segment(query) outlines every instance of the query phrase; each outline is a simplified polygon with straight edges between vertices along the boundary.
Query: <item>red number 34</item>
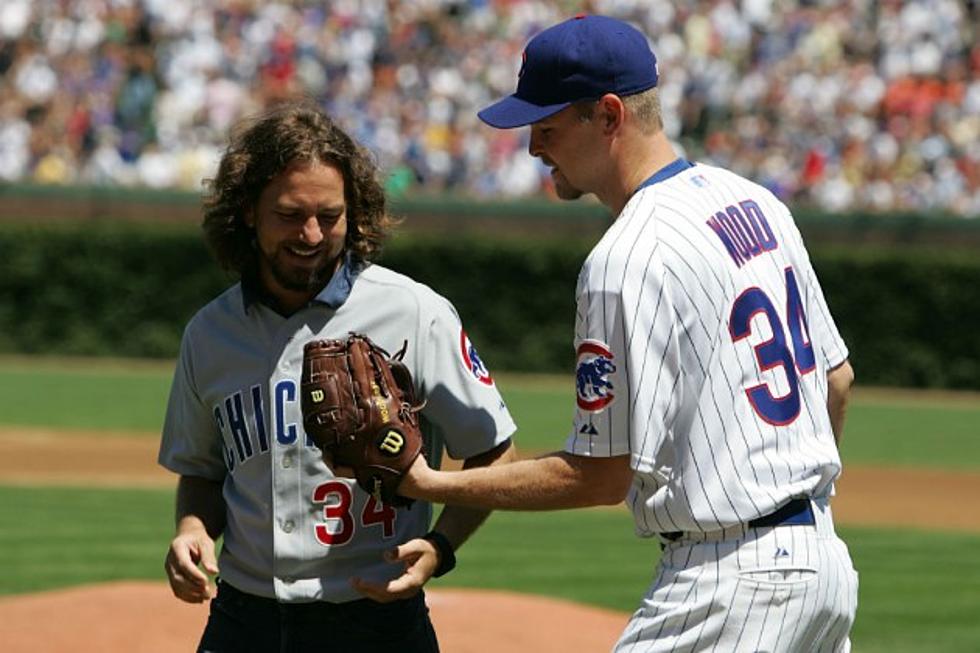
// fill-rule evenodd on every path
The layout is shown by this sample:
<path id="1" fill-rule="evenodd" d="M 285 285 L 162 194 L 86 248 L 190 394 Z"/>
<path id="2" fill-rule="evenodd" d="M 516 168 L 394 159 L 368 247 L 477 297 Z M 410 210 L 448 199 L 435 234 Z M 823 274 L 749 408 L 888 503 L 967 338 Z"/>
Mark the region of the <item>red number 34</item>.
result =
<path id="1" fill-rule="evenodd" d="M 313 491 L 313 503 L 323 504 L 323 522 L 315 525 L 314 530 L 317 541 L 326 546 L 341 546 L 346 544 L 353 538 L 356 526 L 351 510 L 353 501 L 352 491 L 348 485 L 340 481 L 330 481 L 320 485 Z M 360 525 L 365 527 L 377 524 L 382 527 L 383 537 L 387 539 L 394 536 L 396 513 L 394 509 L 379 502 L 373 496 L 368 499 L 360 516 Z"/>

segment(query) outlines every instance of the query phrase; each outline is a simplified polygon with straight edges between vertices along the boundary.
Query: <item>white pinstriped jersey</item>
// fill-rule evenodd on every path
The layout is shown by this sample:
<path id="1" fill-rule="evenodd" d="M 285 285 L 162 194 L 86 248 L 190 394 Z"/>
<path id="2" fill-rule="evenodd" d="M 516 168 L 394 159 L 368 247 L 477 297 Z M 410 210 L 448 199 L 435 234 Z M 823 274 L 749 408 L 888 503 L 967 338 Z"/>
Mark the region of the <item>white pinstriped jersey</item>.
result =
<path id="1" fill-rule="evenodd" d="M 827 372 L 846 360 L 848 353 L 832 319 L 798 231 L 786 206 L 761 186 L 719 168 L 678 160 L 661 171 L 634 195 L 586 260 L 578 280 L 575 343 L 578 355 L 576 416 L 565 449 L 586 456 L 630 455 L 635 478 L 628 499 L 640 535 L 678 531 L 712 531 L 768 514 L 792 496 L 828 496 L 841 467 L 827 411 Z"/>

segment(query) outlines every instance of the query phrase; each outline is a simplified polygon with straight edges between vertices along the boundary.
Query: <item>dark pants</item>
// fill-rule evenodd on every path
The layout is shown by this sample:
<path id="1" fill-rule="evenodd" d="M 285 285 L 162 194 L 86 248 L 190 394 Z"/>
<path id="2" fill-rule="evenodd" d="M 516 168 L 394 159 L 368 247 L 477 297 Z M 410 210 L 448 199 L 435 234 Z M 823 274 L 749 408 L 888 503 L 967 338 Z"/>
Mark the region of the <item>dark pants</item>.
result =
<path id="1" fill-rule="evenodd" d="M 244 593 L 219 580 L 217 596 L 211 601 L 210 615 L 197 653 L 438 653 L 439 648 L 422 592 L 409 599 L 383 604 L 367 599 L 343 603 L 320 602 L 291 604 Z"/>

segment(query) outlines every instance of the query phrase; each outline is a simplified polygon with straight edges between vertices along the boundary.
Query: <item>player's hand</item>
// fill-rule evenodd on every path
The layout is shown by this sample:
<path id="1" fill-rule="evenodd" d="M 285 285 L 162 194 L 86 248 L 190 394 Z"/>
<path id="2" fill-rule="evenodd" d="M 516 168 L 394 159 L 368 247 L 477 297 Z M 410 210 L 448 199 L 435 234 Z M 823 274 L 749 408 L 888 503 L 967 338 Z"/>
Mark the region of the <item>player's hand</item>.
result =
<path id="1" fill-rule="evenodd" d="M 209 577 L 218 574 L 218 568 L 215 555 L 215 543 L 204 531 L 178 534 L 171 543 L 165 562 L 165 568 L 172 591 L 177 598 L 190 603 L 202 603 L 213 597 L 214 593 Z"/>
<path id="2" fill-rule="evenodd" d="M 385 560 L 394 564 L 401 564 L 405 567 L 402 575 L 385 583 L 379 583 L 355 578 L 351 578 L 351 584 L 355 589 L 369 598 L 382 603 L 408 598 L 417 594 L 432 576 L 438 565 L 438 551 L 433 543 L 426 539 L 418 538 L 409 541 L 385 553 Z"/>

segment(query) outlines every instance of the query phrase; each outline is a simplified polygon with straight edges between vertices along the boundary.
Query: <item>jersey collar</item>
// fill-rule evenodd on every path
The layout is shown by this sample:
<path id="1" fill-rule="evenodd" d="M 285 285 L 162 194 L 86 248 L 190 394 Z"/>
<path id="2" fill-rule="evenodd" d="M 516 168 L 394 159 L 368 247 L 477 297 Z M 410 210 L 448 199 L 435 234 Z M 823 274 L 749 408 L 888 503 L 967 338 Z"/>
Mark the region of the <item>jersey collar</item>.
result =
<path id="1" fill-rule="evenodd" d="M 367 263 L 354 256 L 351 252 L 347 252 L 343 263 L 322 291 L 314 297 L 313 301 L 325 304 L 329 307 L 334 309 L 338 308 L 346 301 L 350 294 L 357 276 L 367 267 Z"/>
<path id="2" fill-rule="evenodd" d="M 346 252 L 342 265 L 337 270 L 323 289 L 310 302 L 321 303 L 333 309 L 339 308 L 348 298 L 358 275 L 367 267 L 368 263 L 355 256 L 350 252 Z M 243 303 L 243 307 L 246 312 L 256 303 L 263 303 L 270 306 L 275 305 L 265 300 L 265 294 L 259 283 L 257 271 L 249 269 L 242 275 L 241 284 Z"/>
<path id="3" fill-rule="evenodd" d="M 683 158 L 678 158 L 656 172 L 639 185 L 633 194 L 640 191 L 644 188 L 666 180 L 695 165 Z"/>

